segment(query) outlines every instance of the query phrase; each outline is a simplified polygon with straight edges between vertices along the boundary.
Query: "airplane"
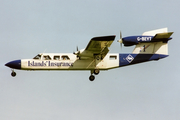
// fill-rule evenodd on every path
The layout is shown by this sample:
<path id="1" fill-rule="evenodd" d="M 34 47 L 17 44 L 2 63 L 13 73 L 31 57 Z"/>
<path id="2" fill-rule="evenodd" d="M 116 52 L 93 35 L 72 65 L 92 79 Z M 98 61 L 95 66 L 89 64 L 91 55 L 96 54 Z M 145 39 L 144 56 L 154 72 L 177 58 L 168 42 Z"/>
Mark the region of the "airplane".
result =
<path id="1" fill-rule="evenodd" d="M 16 71 L 15 73 L 14 69 L 23 70 L 28 70 L 32 71 L 39 70 L 88 70 L 90 71 L 90 75 L 89 79 L 90 81 L 94 81 L 95 77 L 94 75 L 98 75 L 100 72 L 100 70 L 107 70 L 126 66 L 154 60 L 158 60 L 169 56 L 168 53 L 168 41 L 172 39 L 170 36 L 174 33 L 172 32 L 168 32 L 168 28 L 161 28 L 163 29 L 158 29 L 150 31 L 145 32 L 141 35 L 135 36 L 130 36 L 122 38 L 122 35 L 120 31 L 120 37 L 119 41 L 121 48 L 123 43 L 125 47 L 136 45 L 132 53 L 127 54 L 115 53 L 107 53 L 109 52 L 109 48 L 114 40 L 116 36 L 114 35 L 96 37 L 92 38 L 88 44 L 85 49 L 80 50 L 79 51 L 77 46 L 77 51 L 72 53 L 41 53 L 36 56 L 32 59 L 21 59 L 12 61 L 5 64 L 5 66 L 12 68 L 12 72 L 11 74 L 14 78 L 16 75 Z"/>

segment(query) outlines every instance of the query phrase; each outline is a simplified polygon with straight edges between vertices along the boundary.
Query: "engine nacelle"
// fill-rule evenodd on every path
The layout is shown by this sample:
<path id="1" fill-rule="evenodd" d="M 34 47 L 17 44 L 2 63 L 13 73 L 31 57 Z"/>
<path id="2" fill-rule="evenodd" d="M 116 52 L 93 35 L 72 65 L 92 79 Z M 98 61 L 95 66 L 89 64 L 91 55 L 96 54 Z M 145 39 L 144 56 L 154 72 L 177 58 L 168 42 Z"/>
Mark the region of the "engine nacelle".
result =
<path id="1" fill-rule="evenodd" d="M 128 36 L 130 37 L 125 37 L 122 39 L 124 46 L 128 46 L 137 45 L 139 43 L 147 42 L 151 42 L 151 41 L 154 36 Z"/>
<path id="2" fill-rule="evenodd" d="M 171 39 L 173 38 L 158 38 L 155 36 L 130 36 L 122 38 L 122 42 L 124 45 L 125 46 L 131 46 L 136 45 L 140 43 L 145 43 L 154 42 L 158 42 L 163 41 L 161 42 L 166 42 Z"/>

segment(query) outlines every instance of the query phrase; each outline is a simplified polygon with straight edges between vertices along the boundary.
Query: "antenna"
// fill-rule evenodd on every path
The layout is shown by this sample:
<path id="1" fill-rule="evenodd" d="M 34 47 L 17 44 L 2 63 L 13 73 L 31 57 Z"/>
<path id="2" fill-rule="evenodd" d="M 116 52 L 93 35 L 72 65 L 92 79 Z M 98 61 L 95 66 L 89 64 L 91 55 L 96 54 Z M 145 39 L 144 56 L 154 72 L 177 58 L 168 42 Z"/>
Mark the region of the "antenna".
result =
<path id="1" fill-rule="evenodd" d="M 45 53 L 47 49 L 47 48 L 42 52 Z"/>

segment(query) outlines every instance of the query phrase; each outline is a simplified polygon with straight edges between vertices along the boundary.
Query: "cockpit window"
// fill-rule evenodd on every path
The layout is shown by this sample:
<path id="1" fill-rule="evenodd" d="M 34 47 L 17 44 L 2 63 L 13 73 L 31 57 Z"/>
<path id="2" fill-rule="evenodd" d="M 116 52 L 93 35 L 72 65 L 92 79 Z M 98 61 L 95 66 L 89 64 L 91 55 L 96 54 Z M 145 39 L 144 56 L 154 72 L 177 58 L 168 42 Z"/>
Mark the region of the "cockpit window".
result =
<path id="1" fill-rule="evenodd" d="M 51 57 L 48 55 L 44 55 L 43 58 L 43 60 L 51 60 Z"/>
<path id="2" fill-rule="evenodd" d="M 61 55 L 61 60 L 70 60 L 68 56 L 67 55 L 63 55 L 62 57 Z"/>
<path id="3" fill-rule="evenodd" d="M 60 56 L 54 56 L 54 60 L 60 60 Z"/>
<path id="4" fill-rule="evenodd" d="M 38 55 L 33 58 L 34 59 L 41 59 L 41 55 L 38 54 Z"/>

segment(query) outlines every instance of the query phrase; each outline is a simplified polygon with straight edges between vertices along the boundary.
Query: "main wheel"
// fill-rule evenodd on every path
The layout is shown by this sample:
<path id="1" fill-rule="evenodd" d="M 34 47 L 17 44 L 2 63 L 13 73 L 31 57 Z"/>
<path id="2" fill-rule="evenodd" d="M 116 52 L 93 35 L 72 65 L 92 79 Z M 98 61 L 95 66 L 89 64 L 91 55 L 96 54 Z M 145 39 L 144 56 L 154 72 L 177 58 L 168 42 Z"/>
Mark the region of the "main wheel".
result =
<path id="1" fill-rule="evenodd" d="M 16 75 L 16 72 L 12 72 L 11 75 L 13 77 L 17 76 Z"/>
<path id="2" fill-rule="evenodd" d="M 94 72 L 95 75 L 98 75 L 100 71 L 98 70 L 100 69 L 95 69 Z"/>
<path id="3" fill-rule="evenodd" d="M 91 75 L 89 78 L 90 81 L 94 81 L 95 77 L 94 75 Z"/>

